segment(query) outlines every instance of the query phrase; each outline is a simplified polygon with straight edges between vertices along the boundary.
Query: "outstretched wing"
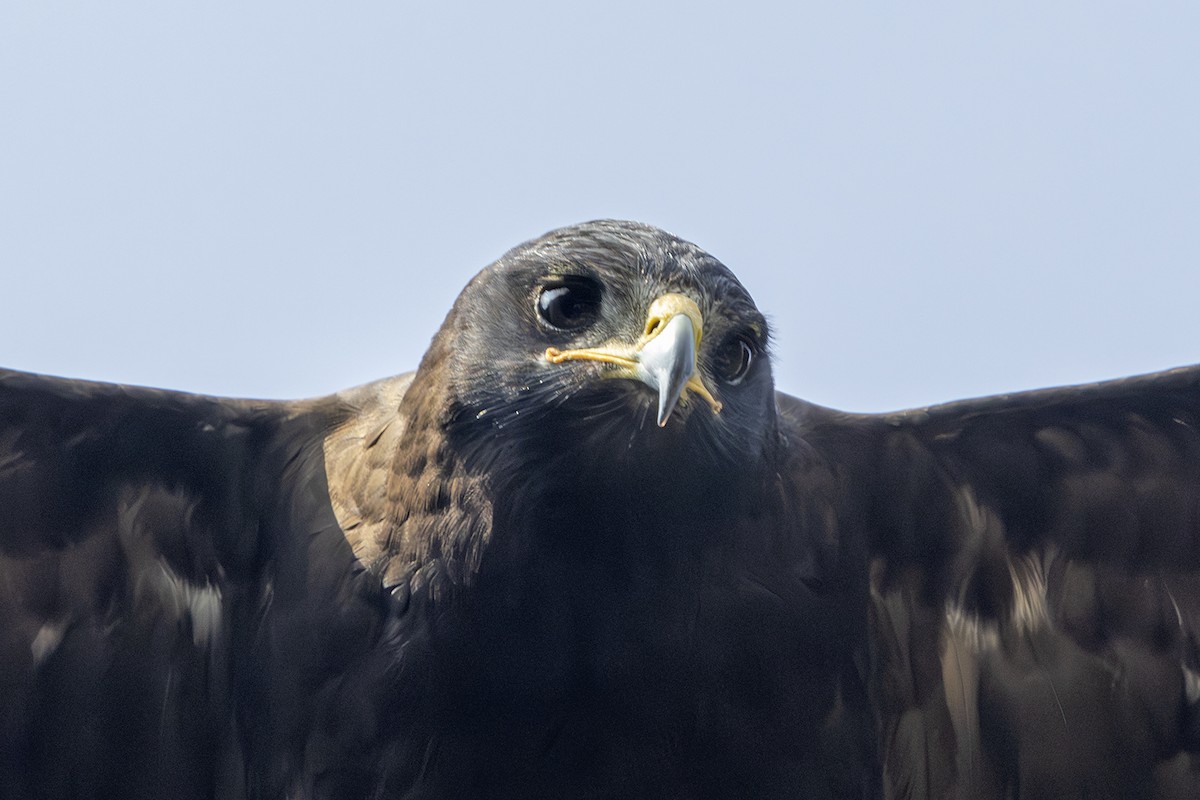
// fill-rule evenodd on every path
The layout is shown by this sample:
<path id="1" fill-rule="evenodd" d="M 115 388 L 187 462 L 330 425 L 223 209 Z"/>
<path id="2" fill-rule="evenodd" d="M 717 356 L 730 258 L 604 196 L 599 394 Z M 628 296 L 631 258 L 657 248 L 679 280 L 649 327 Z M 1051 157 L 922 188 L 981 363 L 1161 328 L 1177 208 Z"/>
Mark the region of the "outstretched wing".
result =
<path id="1" fill-rule="evenodd" d="M 285 694 L 320 690 L 331 646 L 354 650 L 337 639 L 340 628 L 369 629 L 375 617 L 353 584 L 355 562 L 333 517 L 325 484 L 320 438 L 329 421 L 321 406 L 224 400 L 1 371 L 0 390 L 0 796 L 236 797 L 270 792 L 286 755 L 250 760 L 305 728 L 298 718 L 308 707 Z M 238 707 L 273 709 L 256 717 L 237 713 Z"/>
<path id="2" fill-rule="evenodd" d="M 1104 383 L 968 401 L 891 415 L 837 418 L 829 428 L 866 466 L 873 552 L 879 557 L 873 573 L 876 688 L 884 739 L 885 769 L 896 796 L 1027 797 L 1200 797 L 1200 718 L 1197 714 L 1200 680 L 1200 367 Z"/>

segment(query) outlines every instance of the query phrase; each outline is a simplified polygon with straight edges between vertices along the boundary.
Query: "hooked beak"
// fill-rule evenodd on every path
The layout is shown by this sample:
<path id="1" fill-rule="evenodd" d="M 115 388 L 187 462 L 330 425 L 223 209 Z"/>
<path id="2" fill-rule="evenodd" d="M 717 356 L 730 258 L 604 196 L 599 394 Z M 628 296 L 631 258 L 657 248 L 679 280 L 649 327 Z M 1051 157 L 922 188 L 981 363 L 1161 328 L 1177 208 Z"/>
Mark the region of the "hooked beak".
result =
<path id="1" fill-rule="evenodd" d="M 658 426 L 664 427 L 671 413 L 689 389 L 704 398 L 716 414 L 723 408 L 705 386 L 697 369 L 696 357 L 703 330 L 703 321 L 698 307 L 694 301 L 682 294 L 670 293 L 660 297 L 651 304 L 643 336 L 633 345 L 614 343 L 597 348 L 565 350 L 549 347 L 545 354 L 548 361 L 558 364 L 570 360 L 591 360 L 617 365 L 609 376 L 637 379 L 656 391 L 658 395 Z"/>

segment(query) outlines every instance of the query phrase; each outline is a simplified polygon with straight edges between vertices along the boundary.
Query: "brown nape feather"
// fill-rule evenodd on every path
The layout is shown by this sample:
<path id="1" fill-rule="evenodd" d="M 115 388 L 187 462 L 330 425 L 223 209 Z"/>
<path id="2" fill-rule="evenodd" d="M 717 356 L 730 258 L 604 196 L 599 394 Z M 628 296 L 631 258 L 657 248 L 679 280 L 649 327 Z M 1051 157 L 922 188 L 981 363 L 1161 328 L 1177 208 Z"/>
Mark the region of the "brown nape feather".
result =
<path id="1" fill-rule="evenodd" d="M 337 401 L 345 407 L 345 419 L 325 436 L 323 446 L 330 489 L 330 500 L 342 529 L 356 556 L 364 564 L 378 564 L 385 556 L 392 531 L 401 521 L 395 519 L 397 508 L 389 502 L 389 491 L 399 454 L 397 449 L 406 429 L 406 419 L 397 412 L 413 378 L 413 372 L 337 393 Z"/>
<path id="2" fill-rule="evenodd" d="M 333 509 L 358 560 L 407 604 L 413 591 L 435 600 L 469 581 L 476 571 L 490 530 L 491 504 L 479 477 L 466 474 L 457 458 L 449 451 L 439 421 L 445 413 L 436 393 L 428 390 L 401 410 L 401 405 L 415 378 L 412 373 L 339 393 L 335 399 L 347 409 L 346 419 L 326 436 L 323 443 Z"/>

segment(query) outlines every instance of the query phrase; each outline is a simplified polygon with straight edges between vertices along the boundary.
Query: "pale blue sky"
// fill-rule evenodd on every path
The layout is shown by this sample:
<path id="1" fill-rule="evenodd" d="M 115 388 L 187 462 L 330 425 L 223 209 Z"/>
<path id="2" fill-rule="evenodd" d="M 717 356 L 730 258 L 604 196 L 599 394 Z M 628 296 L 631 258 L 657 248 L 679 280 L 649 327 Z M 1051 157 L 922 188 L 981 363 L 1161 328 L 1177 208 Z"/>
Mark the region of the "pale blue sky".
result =
<path id="1" fill-rule="evenodd" d="M 815 401 L 856 410 L 881 410 L 987 393 L 1118 376 L 1200 360 L 1200 3 L 605 3 L 305 3 L 59 2 L 8 0 L 0 8 L 0 364 L 15 368 L 224 394 L 285 397 L 317 394 L 412 368 L 463 283 L 508 247 L 559 225 L 600 217 L 629 217 L 660 225 L 710 250 L 736 271 L 776 326 L 779 388 Z"/>

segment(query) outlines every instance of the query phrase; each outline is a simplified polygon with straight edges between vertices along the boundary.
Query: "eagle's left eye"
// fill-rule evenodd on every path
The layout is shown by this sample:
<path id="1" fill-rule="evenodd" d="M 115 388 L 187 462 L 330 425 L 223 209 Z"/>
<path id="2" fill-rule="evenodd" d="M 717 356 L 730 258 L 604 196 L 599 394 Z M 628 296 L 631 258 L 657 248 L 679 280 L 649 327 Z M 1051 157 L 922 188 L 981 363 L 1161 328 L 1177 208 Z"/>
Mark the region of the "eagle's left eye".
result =
<path id="1" fill-rule="evenodd" d="M 754 360 L 755 351 L 752 345 L 742 336 L 736 336 L 724 343 L 715 355 L 713 364 L 716 373 L 726 383 L 732 385 L 740 384 L 748 372 Z"/>
<path id="2" fill-rule="evenodd" d="M 599 285 L 591 279 L 580 277 L 558 278 L 542 287 L 537 300 L 537 311 L 542 320 L 551 327 L 560 330 L 577 330 L 591 325 L 599 316 L 601 293 Z"/>

